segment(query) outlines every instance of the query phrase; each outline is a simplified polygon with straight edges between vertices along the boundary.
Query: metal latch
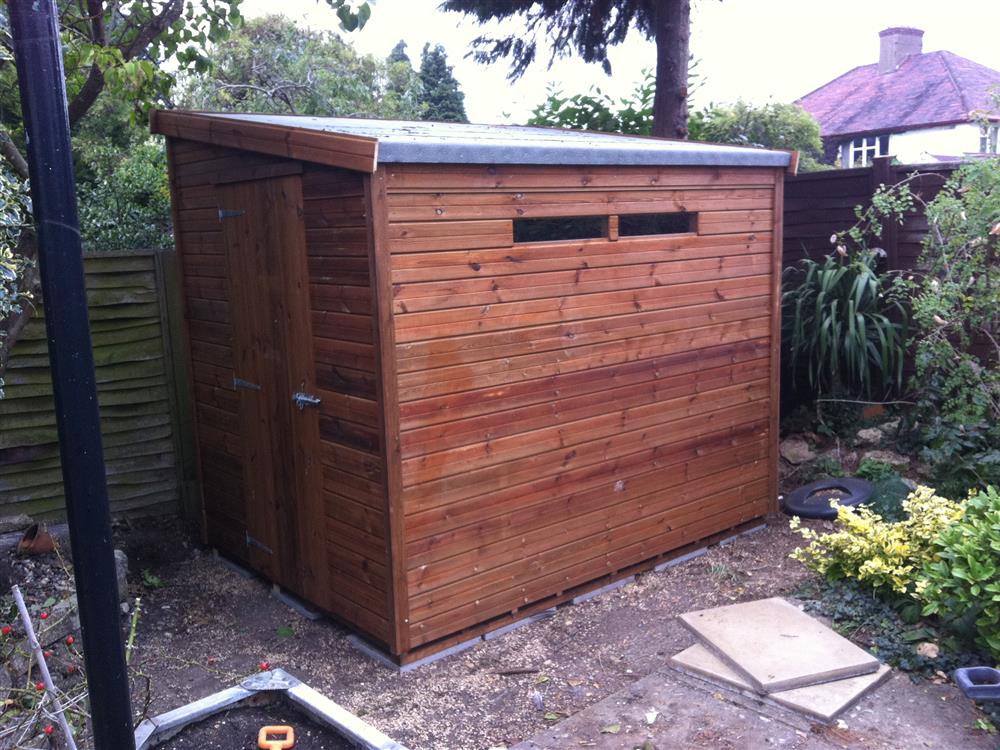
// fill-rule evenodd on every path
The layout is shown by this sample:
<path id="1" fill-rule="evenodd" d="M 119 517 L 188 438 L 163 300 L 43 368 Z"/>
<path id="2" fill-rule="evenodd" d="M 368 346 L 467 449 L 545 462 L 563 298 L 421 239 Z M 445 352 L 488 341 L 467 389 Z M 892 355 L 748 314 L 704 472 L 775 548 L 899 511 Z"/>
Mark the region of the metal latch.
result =
<path id="1" fill-rule="evenodd" d="M 304 406 L 317 406 L 321 403 L 321 399 L 317 396 L 302 392 L 295 392 L 291 398 L 300 411 L 304 410 Z"/>
<path id="2" fill-rule="evenodd" d="M 237 377 L 233 377 L 233 389 L 243 389 L 260 391 L 262 386 Z"/>
<path id="3" fill-rule="evenodd" d="M 219 208 L 218 213 L 220 223 L 224 218 L 233 218 L 241 216 L 245 214 L 245 210 L 233 209 L 227 209 Z"/>

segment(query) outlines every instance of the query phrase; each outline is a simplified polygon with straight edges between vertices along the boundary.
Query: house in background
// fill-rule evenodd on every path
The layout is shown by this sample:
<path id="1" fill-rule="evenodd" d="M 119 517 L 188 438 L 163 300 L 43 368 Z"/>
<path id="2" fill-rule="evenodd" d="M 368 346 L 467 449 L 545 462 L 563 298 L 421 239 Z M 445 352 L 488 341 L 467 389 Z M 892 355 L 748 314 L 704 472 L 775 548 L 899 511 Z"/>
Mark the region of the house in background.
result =
<path id="1" fill-rule="evenodd" d="M 876 156 L 891 156 L 903 163 L 954 161 L 985 154 L 997 154 L 1000 110 L 992 95 L 1000 84 L 1000 72 L 946 51 L 922 52 L 923 30 L 898 27 L 880 31 L 880 53 L 878 63 L 857 67 L 799 99 L 797 103 L 819 121 L 828 162 L 836 161 L 842 168 L 868 166 Z"/>

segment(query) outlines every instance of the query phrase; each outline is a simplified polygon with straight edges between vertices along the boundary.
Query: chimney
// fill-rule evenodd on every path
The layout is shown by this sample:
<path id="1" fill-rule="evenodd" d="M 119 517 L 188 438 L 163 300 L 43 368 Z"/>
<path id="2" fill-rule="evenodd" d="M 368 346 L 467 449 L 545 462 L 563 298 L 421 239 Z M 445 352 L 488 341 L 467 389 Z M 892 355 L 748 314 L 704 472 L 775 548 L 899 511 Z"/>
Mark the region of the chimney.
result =
<path id="1" fill-rule="evenodd" d="M 922 37 L 924 33 L 921 29 L 905 27 L 894 27 L 883 30 L 879 33 L 880 39 L 879 73 L 883 74 L 895 71 L 908 57 L 922 52 Z"/>

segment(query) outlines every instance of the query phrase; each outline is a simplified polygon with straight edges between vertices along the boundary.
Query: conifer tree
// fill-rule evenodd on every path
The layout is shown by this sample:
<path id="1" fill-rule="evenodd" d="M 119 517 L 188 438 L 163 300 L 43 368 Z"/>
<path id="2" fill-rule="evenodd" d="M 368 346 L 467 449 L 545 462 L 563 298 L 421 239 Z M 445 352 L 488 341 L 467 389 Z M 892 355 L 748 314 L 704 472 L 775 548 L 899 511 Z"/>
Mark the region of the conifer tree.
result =
<path id="1" fill-rule="evenodd" d="M 447 58 L 444 48 L 439 44 L 432 47 L 428 43 L 423 48 L 419 73 L 422 86 L 422 102 L 425 108 L 421 115 L 423 120 L 453 122 L 468 122 L 464 104 L 464 96 L 452 72 L 452 67 L 447 64 Z"/>

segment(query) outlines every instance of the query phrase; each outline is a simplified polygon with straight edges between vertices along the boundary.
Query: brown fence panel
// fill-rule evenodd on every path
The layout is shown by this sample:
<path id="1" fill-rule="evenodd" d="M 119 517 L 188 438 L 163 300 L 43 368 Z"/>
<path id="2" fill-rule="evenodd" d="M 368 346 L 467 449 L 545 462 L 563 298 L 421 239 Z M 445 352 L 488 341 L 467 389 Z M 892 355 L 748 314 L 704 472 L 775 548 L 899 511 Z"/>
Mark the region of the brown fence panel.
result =
<path id="1" fill-rule="evenodd" d="M 180 497 L 179 431 L 177 425 L 175 369 L 168 340 L 169 318 L 164 299 L 163 272 L 156 252 L 141 252 L 125 254 L 85 254 L 86 280 L 111 510 L 114 515 L 177 513 Z M 44 323 L 44 305 L 40 304 L 11 352 L 6 376 L 6 397 L 0 400 L 0 517 L 25 513 L 37 519 L 56 519 L 64 516 L 64 501 L 52 389 Z"/>
<path id="2" fill-rule="evenodd" d="M 893 165 L 890 158 L 880 158 L 872 167 L 808 173 L 785 177 L 784 243 L 784 267 L 794 265 L 804 257 L 819 259 L 833 250 L 830 241 L 831 234 L 851 227 L 855 222 L 854 206 L 869 207 L 873 193 L 882 184 L 891 185 L 910 177 L 910 188 L 918 198 L 913 211 L 906 214 L 902 226 L 887 226 L 880 244 L 887 252 L 889 268 L 907 270 L 916 267 L 928 227 L 922 206 L 934 198 L 957 164 Z"/>

